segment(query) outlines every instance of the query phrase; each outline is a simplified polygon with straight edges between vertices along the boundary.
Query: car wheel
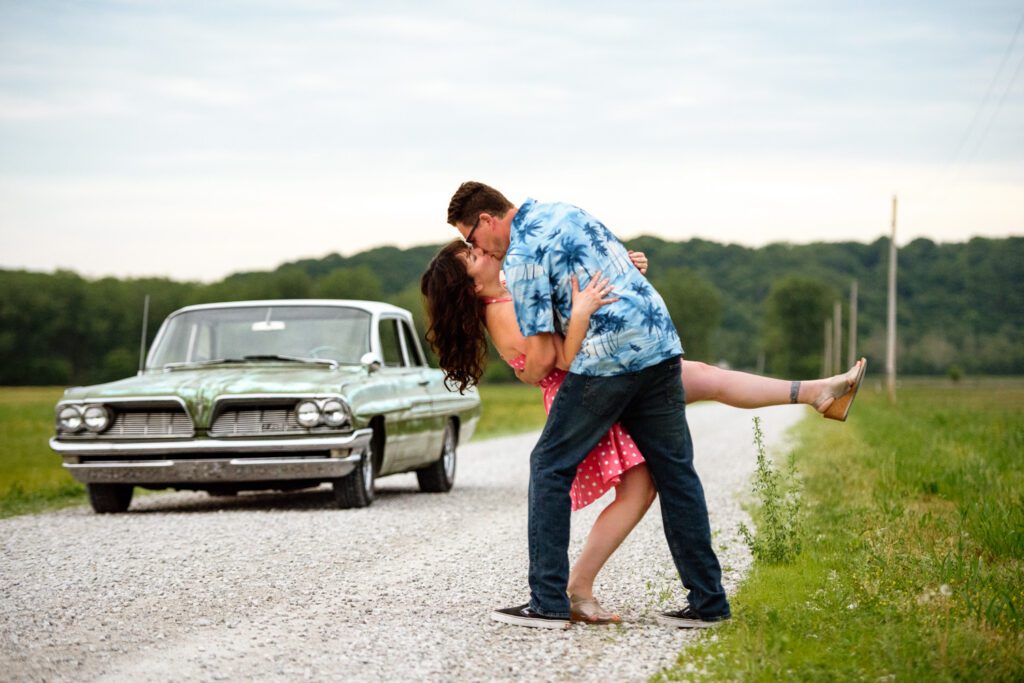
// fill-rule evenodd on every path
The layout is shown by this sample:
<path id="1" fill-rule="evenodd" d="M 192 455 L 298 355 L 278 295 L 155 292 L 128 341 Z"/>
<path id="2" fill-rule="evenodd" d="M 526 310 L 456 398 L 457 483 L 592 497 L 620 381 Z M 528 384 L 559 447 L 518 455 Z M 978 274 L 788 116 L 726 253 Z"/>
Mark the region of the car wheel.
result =
<path id="1" fill-rule="evenodd" d="M 437 461 L 426 467 L 416 471 L 419 486 L 422 492 L 441 493 L 450 491 L 454 483 L 456 468 L 456 457 L 457 441 L 454 424 L 450 419 L 446 426 L 443 438 L 441 456 Z"/>
<path id="2" fill-rule="evenodd" d="M 95 513 L 117 513 L 124 512 L 128 509 L 132 499 L 134 487 L 126 484 L 105 484 L 91 483 L 86 485 L 91 506 Z"/>
<path id="3" fill-rule="evenodd" d="M 345 509 L 367 507 L 373 502 L 375 474 L 373 464 L 373 438 L 365 450 L 353 471 L 344 477 L 334 480 L 332 484 L 334 499 L 337 507 Z"/>

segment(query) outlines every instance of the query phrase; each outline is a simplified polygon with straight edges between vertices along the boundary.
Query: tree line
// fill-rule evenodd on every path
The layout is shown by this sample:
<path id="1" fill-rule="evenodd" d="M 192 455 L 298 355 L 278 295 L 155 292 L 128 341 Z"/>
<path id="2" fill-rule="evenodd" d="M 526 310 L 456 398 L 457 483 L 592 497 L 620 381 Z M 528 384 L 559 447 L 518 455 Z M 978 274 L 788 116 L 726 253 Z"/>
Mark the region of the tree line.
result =
<path id="1" fill-rule="evenodd" d="M 236 273 L 214 283 L 181 282 L 160 278 L 84 278 L 70 271 L 43 273 L 0 269 L 0 385 L 62 385 L 95 383 L 124 377 L 136 372 L 144 297 L 150 295 L 149 344 L 165 315 L 185 305 L 217 301 L 294 298 L 361 298 L 387 301 L 412 311 L 422 335 L 423 319 L 418 277 L 440 245 L 407 248 L 381 247 L 346 257 L 336 254 L 286 263 L 271 271 Z M 626 242 L 630 248 L 646 251 L 651 261 L 650 280 L 661 293 L 680 332 L 689 358 L 782 375 L 816 376 L 822 371 L 823 321 L 831 317 L 834 300 L 847 306 L 850 282 L 859 282 L 858 355 L 866 355 L 876 368 L 884 367 L 888 241 L 771 245 L 756 249 L 701 240 L 672 242 L 645 236 Z M 920 238 L 899 249 L 898 368 L 902 374 L 1024 374 L 1024 237 L 939 244 Z M 486 376 L 489 381 L 512 380 L 511 373 L 494 353 Z"/>

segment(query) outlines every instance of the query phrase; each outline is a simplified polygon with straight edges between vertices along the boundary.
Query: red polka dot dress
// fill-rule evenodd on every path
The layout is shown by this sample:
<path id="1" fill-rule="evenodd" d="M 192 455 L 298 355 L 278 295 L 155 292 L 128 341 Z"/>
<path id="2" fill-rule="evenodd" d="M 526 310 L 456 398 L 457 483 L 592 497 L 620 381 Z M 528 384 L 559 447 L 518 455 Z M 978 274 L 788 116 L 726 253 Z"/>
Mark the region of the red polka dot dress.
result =
<path id="1" fill-rule="evenodd" d="M 633 440 L 624 428 L 616 423 L 579 465 L 570 492 L 573 511 L 581 509 L 595 501 L 620 482 L 622 473 L 629 469 L 645 461 Z M 567 373 L 556 368 L 539 383 L 543 393 L 545 409 L 549 414 L 555 397 Z M 526 356 L 523 354 L 508 362 L 515 369 L 520 370 L 525 367 Z"/>

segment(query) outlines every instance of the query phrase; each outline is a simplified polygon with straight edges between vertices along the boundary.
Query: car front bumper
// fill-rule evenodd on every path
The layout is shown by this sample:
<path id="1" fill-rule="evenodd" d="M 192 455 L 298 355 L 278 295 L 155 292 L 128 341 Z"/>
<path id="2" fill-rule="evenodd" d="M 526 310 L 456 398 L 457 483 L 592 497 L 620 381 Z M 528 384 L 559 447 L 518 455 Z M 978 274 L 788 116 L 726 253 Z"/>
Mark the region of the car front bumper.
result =
<path id="1" fill-rule="evenodd" d="M 345 435 L 295 438 L 232 439 L 197 439 L 157 442 L 73 442 L 50 439 L 50 447 L 64 459 L 64 466 L 78 482 L 86 483 L 166 484 L 247 482 L 291 480 L 326 480 L 346 476 L 355 468 L 370 442 L 373 429 L 361 429 Z M 330 452 L 328 456 L 308 455 L 320 451 Z"/>

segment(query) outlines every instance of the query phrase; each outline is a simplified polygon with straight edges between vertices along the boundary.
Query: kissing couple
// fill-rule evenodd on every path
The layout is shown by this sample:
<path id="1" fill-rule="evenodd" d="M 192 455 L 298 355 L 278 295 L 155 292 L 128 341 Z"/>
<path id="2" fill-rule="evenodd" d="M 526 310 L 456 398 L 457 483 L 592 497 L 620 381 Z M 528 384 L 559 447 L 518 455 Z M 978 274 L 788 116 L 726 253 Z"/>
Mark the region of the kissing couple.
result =
<path id="1" fill-rule="evenodd" d="M 521 381 L 542 387 L 549 418 L 531 455 L 528 501 L 529 603 L 493 611 L 494 620 L 527 627 L 566 628 L 572 620 L 596 625 L 621 621 L 593 598 L 593 581 L 604 563 L 643 516 L 656 497 L 660 497 L 665 537 L 687 595 L 683 607 L 658 615 L 663 624 L 688 628 L 711 627 L 730 618 L 729 604 L 721 582 L 721 567 L 712 547 L 710 525 L 702 485 L 693 465 L 693 449 L 684 408 L 687 401 L 713 399 L 743 408 L 806 402 L 828 417 L 845 420 L 866 368 L 863 359 L 846 373 L 821 380 L 787 382 L 682 360 L 683 347 L 662 298 L 646 279 L 647 257 L 629 252 L 602 223 L 578 207 L 562 203 L 542 203 L 529 199 L 517 208 L 493 187 L 472 181 L 461 184 L 449 203 L 448 221 L 462 236 L 436 255 L 420 281 L 428 313 L 428 338 L 450 383 L 462 391 L 480 380 L 486 353 L 486 332 Z M 568 555 L 571 510 L 590 504 L 613 486 L 617 496 L 598 518 L 571 573 Z"/>

